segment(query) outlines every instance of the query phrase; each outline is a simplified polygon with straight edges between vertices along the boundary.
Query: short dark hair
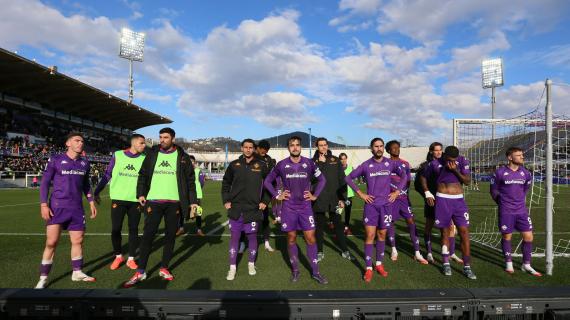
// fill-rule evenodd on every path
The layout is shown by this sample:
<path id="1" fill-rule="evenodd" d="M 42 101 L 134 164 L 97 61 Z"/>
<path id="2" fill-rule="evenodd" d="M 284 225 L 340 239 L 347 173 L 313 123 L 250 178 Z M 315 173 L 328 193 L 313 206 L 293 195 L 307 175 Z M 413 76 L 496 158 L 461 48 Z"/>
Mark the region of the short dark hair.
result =
<path id="1" fill-rule="evenodd" d="M 268 151 L 270 150 L 270 143 L 266 140 L 261 140 L 257 145 L 258 148 L 264 149 Z"/>
<path id="2" fill-rule="evenodd" d="M 376 137 L 372 139 L 370 143 L 370 148 L 372 148 L 374 144 L 378 141 L 381 141 L 384 145 L 384 140 L 382 138 Z"/>
<path id="3" fill-rule="evenodd" d="M 315 146 L 318 146 L 318 143 L 322 141 L 325 141 L 328 145 L 328 140 L 324 137 L 320 137 L 316 139 L 315 142 Z"/>
<path id="4" fill-rule="evenodd" d="M 459 149 L 455 146 L 451 145 L 446 147 L 444 153 L 447 157 L 456 158 L 459 156 Z"/>
<path id="5" fill-rule="evenodd" d="M 164 127 L 166 128 L 162 128 L 159 132 L 159 134 L 168 133 L 173 139 L 175 136 L 175 132 L 172 128 L 168 127 Z"/>
<path id="6" fill-rule="evenodd" d="M 345 157 L 348 158 L 346 153 L 342 152 L 344 153 L 340 153 L 339 155 L 339 158 Z"/>
<path id="7" fill-rule="evenodd" d="M 70 131 L 66 137 L 66 141 L 67 141 L 72 138 L 77 136 L 83 138 L 81 139 L 85 139 L 83 133 L 76 131 L 71 131 L 71 133 Z"/>
<path id="8" fill-rule="evenodd" d="M 192 161 L 196 161 L 195 156 L 193 155 L 189 155 L 189 157 Z"/>
<path id="9" fill-rule="evenodd" d="M 428 161 L 433 161 L 434 159 L 432 152 L 435 150 L 435 147 L 439 146 L 443 148 L 443 145 L 439 142 L 434 142 L 430 144 L 428 154 L 427 152 L 426 159 Z"/>
<path id="10" fill-rule="evenodd" d="M 241 146 L 243 147 L 245 143 L 251 143 L 255 148 L 255 143 L 253 139 L 247 138 L 245 139 L 241 142 Z"/>
<path id="11" fill-rule="evenodd" d="M 298 140 L 300 144 L 302 141 L 301 137 L 297 136 L 292 136 L 288 138 L 287 141 L 287 145 L 289 145 L 291 141 Z"/>
<path id="12" fill-rule="evenodd" d="M 400 142 L 396 140 L 393 140 L 389 141 L 386 145 L 386 150 L 388 150 L 389 151 L 392 145 L 397 144 L 399 146 L 400 146 Z"/>
<path id="13" fill-rule="evenodd" d="M 524 152 L 524 150 L 522 148 L 514 146 L 512 146 L 507 149 L 505 154 L 506 154 L 507 157 L 511 156 L 513 153 L 518 152 Z"/>
<path id="14" fill-rule="evenodd" d="M 130 140 L 137 139 L 139 138 L 146 139 L 142 134 L 134 133 L 136 134 L 132 134 L 130 138 Z"/>

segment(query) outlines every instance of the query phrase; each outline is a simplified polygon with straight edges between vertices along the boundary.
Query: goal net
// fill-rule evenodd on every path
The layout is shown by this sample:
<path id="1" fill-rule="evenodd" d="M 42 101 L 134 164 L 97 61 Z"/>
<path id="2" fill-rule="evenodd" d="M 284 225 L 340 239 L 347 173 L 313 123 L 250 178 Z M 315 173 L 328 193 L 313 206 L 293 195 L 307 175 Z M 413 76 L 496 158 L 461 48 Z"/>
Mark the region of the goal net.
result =
<path id="1" fill-rule="evenodd" d="M 533 222 L 535 256 L 545 256 L 545 228 L 546 195 L 545 188 L 546 166 L 546 128 L 545 115 L 537 109 L 529 113 L 512 119 L 454 119 L 454 143 L 471 162 L 472 180 L 471 184 L 465 187 L 466 198 L 471 210 L 471 240 L 493 249 L 501 251 L 501 235 L 498 229 L 498 219 L 497 208 L 489 194 L 489 182 L 494 171 L 501 165 L 506 164 L 505 152 L 511 145 L 524 149 L 525 165 L 533 174 L 533 185 L 527 196 L 527 202 Z M 570 256 L 570 206 L 564 203 L 570 198 L 569 180 L 570 176 L 568 159 L 569 147 L 568 130 L 570 126 L 570 120 L 563 116 L 554 116 L 552 121 L 553 161 L 553 195 L 554 199 L 553 222 L 553 256 Z M 514 256 L 521 256 L 521 238 L 513 233 L 513 244 L 518 243 L 513 253 Z"/>

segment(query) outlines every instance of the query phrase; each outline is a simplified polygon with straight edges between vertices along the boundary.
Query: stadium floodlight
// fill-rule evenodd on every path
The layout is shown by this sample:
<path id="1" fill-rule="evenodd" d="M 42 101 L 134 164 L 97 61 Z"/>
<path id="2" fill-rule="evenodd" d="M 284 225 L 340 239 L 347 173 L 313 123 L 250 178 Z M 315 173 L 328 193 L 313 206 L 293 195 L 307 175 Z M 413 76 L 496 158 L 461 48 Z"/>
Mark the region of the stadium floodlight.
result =
<path id="1" fill-rule="evenodd" d="M 129 94 L 129 103 L 132 103 L 134 95 L 134 91 L 133 84 L 134 86 L 133 73 L 133 61 L 137 61 L 142 62 L 144 57 L 144 49 L 145 35 L 144 33 L 136 32 L 126 28 L 122 28 L 121 33 L 119 51 L 119 57 L 129 60 L 130 71 Z"/>
<path id="2" fill-rule="evenodd" d="M 492 112 L 492 119 L 495 119 L 495 88 L 499 87 L 504 85 L 503 72 L 503 63 L 502 58 L 490 58 L 482 61 L 481 69 L 482 79 L 482 85 L 483 89 L 491 88 L 492 92 L 491 102 Z M 494 129 L 491 137 L 494 139 Z"/>

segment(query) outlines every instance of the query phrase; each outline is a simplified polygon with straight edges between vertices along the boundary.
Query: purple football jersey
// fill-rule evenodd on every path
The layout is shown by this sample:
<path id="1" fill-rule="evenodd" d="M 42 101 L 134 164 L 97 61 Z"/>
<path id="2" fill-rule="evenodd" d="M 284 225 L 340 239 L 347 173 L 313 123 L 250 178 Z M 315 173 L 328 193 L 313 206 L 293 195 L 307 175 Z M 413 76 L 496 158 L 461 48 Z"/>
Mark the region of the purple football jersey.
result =
<path id="1" fill-rule="evenodd" d="M 526 206 L 525 199 L 532 182 L 532 174 L 525 168 L 521 166 L 515 171 L 511 170 L 508 166 L 502 166 L 496 170 L 491 181 L 490 190 L 492 198 L 498 203 L 501 213 L 513 213 L 513 214 L 527 211 Z"/>
<path id="2" fill-rule="evenodd" d="M 389 158 L 383 157 L 378 161 L 372 158 L 364 162 L 349 174 L 345 179 L 346 182 L 355 192 L 359 190 L 358 186 L 352 181 L 361 176 L 364 177 L 367 184 L 367 193 L 370 195 L 375 197 L 374 202 L 376 204 L 385 204 L 389 203 L 389 195 L 391 191 L 391 174 L 395 173 L 400 179 L 394 187 L 397 190 L 403 190 L 407 182 L 406 172 L 401 167 L 399 162 L 390 160 Z"/>
<path id="3" fill-rule="evenodd" d="M 424 173 L 424 176 L 429 180 L 431 176 L 436 176 L 436 182 L 449 184 L 450 183 L 461 183 L 458 177 L 451 171 L 447 168 L 446 164 L 446 160 L 442 157 L 443 158 L 435 159 L 428 164 Z M 458 156 L 455 162 L 460 173 L 464 175 L 470 175 L 470 165 L 469 161 L 462 156 Z"/>
<path id="4" fill-rule="evenodd" d="M 304 197 L 304 191 L 311 191 L 311 182 L 313 178 L 317 178 L 318 182 L 313 193 L 314 196 L 318 197 L 324 188 L 326 180 L 318 168 L 313 161 L 305 157 L 300 157 L 299 163 L 294 163 L 289 157 L 277 163 L 264 182 L 265 188 L 275 197 L 279 194 L 274 185 L 275 180 L 279 177 L 281 178 L 284 190 L 289 190 L 291 194 L 290 200 L 283 201 L 283 207 L 295 210 L 308 210 L 312 213 L 311 206 L 311 201 L 307 201 Z"/>
<path id="5" fill-rule="evenodd" d="M 406 182 L 400 191 L 399 199 L 406 200 L 408 199 L 408 186 L 412 178 L 411 171 L 409 163 L 406 160 L 400 159 L 396 161 L 400 163 L 401 169 L 405 172 L 406 176 Z M 401 180 L 402 180 L 398 174 L 392 171 L 391 176 L 391 191 L 395 191 Z"/>
<path id="6" fill-rule="evenodd" d="M 61 154 L 51 156 L 45 169 L 41 183 L 40 192 L 40 199 L 41 203 L 48 203 L 48 197 L 50 186 L 53 188 L 49 200 L 49 204 L 52 209 L 59 208 L 82 208 L 82 198 L 84 194 L 91 203 L 93 200 L 89 179 L 90 165 L 87 159 L 80 157 L 74 160 L 70 158 L 65 154 Z"/>

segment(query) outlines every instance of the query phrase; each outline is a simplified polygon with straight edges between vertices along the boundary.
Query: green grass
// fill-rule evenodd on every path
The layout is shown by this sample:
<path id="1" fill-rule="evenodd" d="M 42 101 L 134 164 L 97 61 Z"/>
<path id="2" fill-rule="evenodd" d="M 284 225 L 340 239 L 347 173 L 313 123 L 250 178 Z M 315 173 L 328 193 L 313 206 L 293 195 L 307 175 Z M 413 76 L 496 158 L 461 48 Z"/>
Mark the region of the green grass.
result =
<path id="1" fill-rule="evenodd" d="M 400 255 L 398 262 L 384 261 L 390 274 L 387 279 L 376 275 L 371 283 L 364 283 L 361 279 L 363 266 L 362 213 L 362 201 L 355 200 L 352 225 L 356 235 L 348 238 L 349 249 L 357 256 L 357 262 L 350 262 L 341 258 L 330 234 L 325 237 L 325 259 L 321 264 L 321 271 L 329 279 L 330 285 L 320 286 L 310 279 L 310 269 L 304 254 L 305 248 L 302 237 L 297 238 L 301 248 L 302 273 L 301 280 L 294 285 L 289 282 L 290 271 L 287 263 L 285 238 L 274 225 L 272 243 L 278 250 L 271 254 L 260 248 L 257 262 L 258 274 L 252 277 L 247 274 L 247 257 L 240 257 L 237 278 L 232 282 L 225 280 L 228 257 L 227 251 L 229 238 L 226 227 L 207 237 L 184 236 L 177 238 L 174 257 L 171 262 L 171 270 L 177 279 L 171 282 L 162 281 L 157 273 L 162 250 L 160 237 L 156 238 L 149 264 L 149 278 L 137 288 L 168 289 L 264 290 L 356 290 L 491 287 L 557 286 L 570 284 L 570 268 L 566 268 L 570 258 L 555 258 L 554 276 L 537 279 L 519 271 L 511 276 L 502 271 L 503 261 L 501 253 L 473 243 L 472 250 L 472 263 L 479 280 L 469 281 L 460 274 L 460 265 L 452 265 L 455 271 L 453 277 L 444 277 L 440 272 L 440 264 L 422 266 L 411 259 L 411 246 L 405 223 L 401 221 L 397 223 L 398 243 Z M 0 190 L 0 240 L 2 251 L 0 263 L 0 287 L 33 287 L 37 281 L 39 264 L 45 239 L 45 227 L 39 213 L 38 190 Z M 134 273 L 125 267 L 112 272 L 108 267 L 113 258 L 110 236 L 105 234 L 110 233 L 110 202 L 106 194 L 96 219 L 88 221 L 84 247 L 85 271 L 98 278 L 96 283 L 75 283 L 70 280 L 70 246 L 67 235 L 61 238 L 50 277 L 50 288 L 117 288 Z M 219 195 L 220 183 L 208 182 L 204 191 L 204 229 L 207 233 L 228 220 Z M 468 199 L 473 227 L 494 214 L 494 207 L 487 191 L 487 186 L 482 186 L 482 192 L 469 192 Z M 568 208 L 558 208 L 555 220 L 555 232 L 569 231 L 566 217 L 570 214 Z M 420 240 L 424 224 L 421 200 L 413 191 L 412 196 Z M 541 213 L 544 209 L 544 204 L 533 209 L 536 232 L 544 231 L 544 222 Z M 534 259 L 534 266 L 544 272 L 544 259 Z M 558 198 L 567 199 L 570 193 L 567 188 L 562 188 Z M 191 221 L 187 226 L 188 230 L 195 231 L 194 225 Z M 438 260 L 439 246 L 433 245 Z M 541 242 L 544 235 L 537 235 L 537 242 Z M 434 243 L 439 242 L 439 236 L 434 236 Z M 520 265 L 520 259 L 515 259 L 515 264 Z M 123 236 L 125 250 L 127 237 Z"/>

